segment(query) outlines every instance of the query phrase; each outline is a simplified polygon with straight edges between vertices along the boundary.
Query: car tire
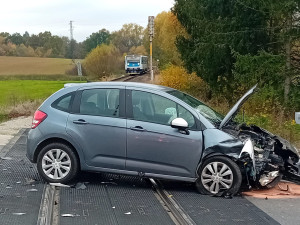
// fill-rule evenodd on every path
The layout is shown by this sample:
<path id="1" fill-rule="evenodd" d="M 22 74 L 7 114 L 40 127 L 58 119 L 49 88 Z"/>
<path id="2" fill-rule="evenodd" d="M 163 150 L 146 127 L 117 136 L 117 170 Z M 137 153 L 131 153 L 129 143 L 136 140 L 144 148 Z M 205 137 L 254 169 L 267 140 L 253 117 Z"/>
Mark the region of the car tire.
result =
<path id="1" fill-rule="evenodd" d="M 228 195 L 236 195 L 240 188 L 242 181 L 242 175 L 240 169 L 236 163 L 229 158 L 222 156 L 216 156 L 206 159 L 197 172 L 198 174 L 198 178 L 196 181 L 196 187 L 198 191 L 202 194 L 209 195 L 220 195 L 224 194 Z"/>
<path id="2" fill-rule="evenodd" d="M 45 146 L 41 151 L 38 156 L 37 161 L 37 168 L 39 173 L 46 182 L 53 183 L 67 183 L 75 178 L 79 171 L 79 162 L 77 156 L 73 150 L 67 145 L 60 143 L 52 143 Z"/>

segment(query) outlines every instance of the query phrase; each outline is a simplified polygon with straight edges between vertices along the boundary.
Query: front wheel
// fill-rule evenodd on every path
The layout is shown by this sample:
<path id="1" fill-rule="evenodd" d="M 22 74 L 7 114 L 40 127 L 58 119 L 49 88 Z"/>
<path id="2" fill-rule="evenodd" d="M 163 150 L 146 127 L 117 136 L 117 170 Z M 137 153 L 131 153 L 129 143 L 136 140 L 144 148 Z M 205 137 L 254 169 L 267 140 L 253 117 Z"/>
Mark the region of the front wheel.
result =
<path id="1" fill-rule="evenodd" d="M 230 159 L 226 157 L 222 156 L 214 156 L 204 161 L 203 165 L 199 168 L 198 173 L 198 178 L 196 181 L 196 186 L 198 191 L 202 194 L 212 195 L 216 195 L 219 193 L 227 193 L 233 195 L 237 194 L 240 188 L 242 180 L 242 177 L 240 169 L 237 164 Z"/>
<path id="2" fill-rule="evenodd" d="M 51 183 L 67 183 L 73 179 L 74 179 L 77 174 L 79 170 L 79 165 L 77 157 L 73 150 L 68 146 L 64 144 L 60 143 L 51 143 L 42 149 L 38 156 L 37 163 L 37 168 L 39 173 L 43 178 L 45 180 Z"/>

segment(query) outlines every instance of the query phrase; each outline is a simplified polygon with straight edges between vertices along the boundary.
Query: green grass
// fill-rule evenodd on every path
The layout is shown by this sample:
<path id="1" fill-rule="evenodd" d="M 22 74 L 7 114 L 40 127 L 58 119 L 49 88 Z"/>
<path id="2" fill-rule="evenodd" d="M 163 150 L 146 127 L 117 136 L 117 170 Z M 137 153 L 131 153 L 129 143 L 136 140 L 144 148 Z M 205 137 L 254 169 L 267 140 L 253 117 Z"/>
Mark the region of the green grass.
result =
<path id="1" fill-rule="evenodd" d="M 39 100 L 44 100 L 52 94 L 63 87 L 65 83 L 70 83 L 70 81 L 57 81 L 37 80 L 4 80 L 6 81 L 0 80 L 0 88 L 1 92 L 0 99 L 0 108 L 4 109 L 10 106 L 15 106 L 21 102 Z"/>

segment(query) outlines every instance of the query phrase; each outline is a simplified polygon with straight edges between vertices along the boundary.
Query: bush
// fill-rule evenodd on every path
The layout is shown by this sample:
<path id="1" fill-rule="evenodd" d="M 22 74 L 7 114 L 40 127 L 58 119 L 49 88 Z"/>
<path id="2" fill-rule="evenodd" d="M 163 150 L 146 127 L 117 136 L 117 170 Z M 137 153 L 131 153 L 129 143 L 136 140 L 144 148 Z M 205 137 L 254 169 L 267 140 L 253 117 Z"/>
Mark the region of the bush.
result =
<path id="1" fill-rule="evenodd" d="M 180 90 L 188 93 L 194 96 L 198 97 L 202 100 L 207 100 L 207 95 L 209 91 L 208 85 L 199 77 L 194 73 L 190 74 L 182 67 L 180 66 L 176 66 L 172 65 L 161 71 L 160 84 L 164 86 L 166 86 Z"/>
<path id="2" fill-rule="evenodd" d="M 124 61 L 119 51 L 115 46 L 102 44 L 91 51 L 87 56 L 82 64 L 88 75 L 98 79 L 105 76 L 109 76 L 113 74 L 118 72 L 124 65 Z"/>

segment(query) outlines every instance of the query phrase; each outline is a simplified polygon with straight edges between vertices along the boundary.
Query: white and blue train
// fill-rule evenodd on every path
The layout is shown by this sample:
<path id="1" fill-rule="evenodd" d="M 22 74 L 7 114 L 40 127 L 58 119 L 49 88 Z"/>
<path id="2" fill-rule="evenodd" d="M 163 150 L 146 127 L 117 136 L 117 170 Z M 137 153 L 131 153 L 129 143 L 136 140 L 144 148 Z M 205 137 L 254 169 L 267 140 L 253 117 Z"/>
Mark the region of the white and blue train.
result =
<path id="1" fill-rule="evenodd" d="M 147 56 L 139 55 L 128 55 L 126 56 L 125 57 L 125 69 L 126 73 L 131 74 L 143 74 L 147 72 L 148 70 L 148 58 Z"/>

